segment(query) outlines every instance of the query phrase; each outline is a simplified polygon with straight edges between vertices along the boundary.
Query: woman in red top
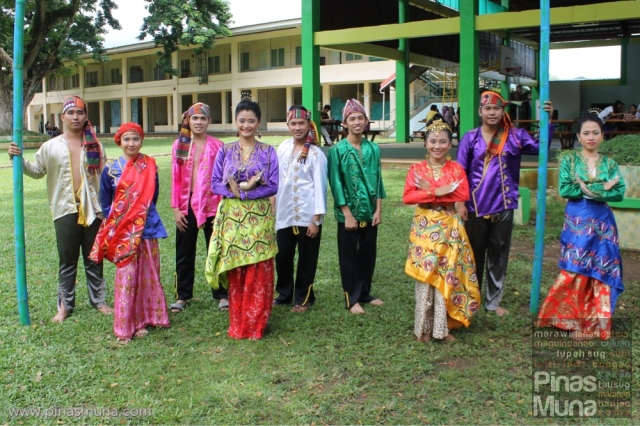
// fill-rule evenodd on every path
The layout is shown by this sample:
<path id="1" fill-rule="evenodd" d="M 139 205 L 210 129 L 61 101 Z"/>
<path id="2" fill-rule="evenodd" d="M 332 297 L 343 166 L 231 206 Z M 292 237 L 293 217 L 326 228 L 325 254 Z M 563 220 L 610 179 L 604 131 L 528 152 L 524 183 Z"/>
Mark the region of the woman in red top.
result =
<path id="1" fill-rule="evenodd" d="M 447 159 L 447 154 L 451 146 L 452 132 L 447 124 L 439 120 L 432 123 L 426 130 L 426 146 L 429 153 L 426 161 L 412 165 L 408 172 L 402 201 L 406 204 L 417 204 L 410 231 L 410 246 L 404 272 L 416 280 L 415 334 L 418 340 L 426 342 L 432 337 L 449 341 L 455 340 L 448 330 L 462 326 L 469 327 L 472 317 L 479 309 L 481 300 L 476 277 L 474 257 L 463 224 L 455 208 L 455 203 L 467 201 L 469 197 L 468 182 L 464 171 L 458 163 Z"/>

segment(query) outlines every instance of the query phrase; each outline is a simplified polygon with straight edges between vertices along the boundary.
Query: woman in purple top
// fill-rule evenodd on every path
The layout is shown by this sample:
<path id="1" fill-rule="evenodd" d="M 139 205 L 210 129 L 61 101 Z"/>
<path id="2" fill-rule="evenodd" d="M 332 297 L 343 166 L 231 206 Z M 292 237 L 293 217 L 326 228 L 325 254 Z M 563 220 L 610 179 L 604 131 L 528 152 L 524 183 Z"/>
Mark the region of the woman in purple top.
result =
<path id="1" fill-rule="evenodd" d="M 239 140 L 223 146 L 217 155 L 212 176 L 212 191 L 222 197 L 214 223 L 206 266 L 207 280 L 214 289 L 222 287 L 228 288 L 230 321 L 229 336 L 238 339 L 260 339 L 263 335 L 271 312 L 274 287 L 274 258 L 277 251 L 275 236 L 275 218 L 269 198 L 277 194 L 279 175 L 277 155 L 274 147 L 257 141 L 255 137 L 260 124 L 261 112 L 257 103 L 250 101 L 241 101 L 235 111 Z"/>

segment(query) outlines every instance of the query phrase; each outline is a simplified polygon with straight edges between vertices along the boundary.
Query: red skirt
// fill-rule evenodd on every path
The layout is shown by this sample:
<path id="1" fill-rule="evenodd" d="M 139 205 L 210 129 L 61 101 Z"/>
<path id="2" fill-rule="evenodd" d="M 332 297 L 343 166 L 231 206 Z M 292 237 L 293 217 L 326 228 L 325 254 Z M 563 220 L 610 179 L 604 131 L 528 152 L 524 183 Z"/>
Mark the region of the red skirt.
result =
<path id="1" fill-rule="evenodd" d="M 229 336 L 236 339 L 249 339 L 256 340 L 262 338 L 268 322 L 272 308 L 274 291 L 274 258 L 253 264 L 232 269 L 227 274 L 229 285 L 229 318 L 230 326 L 228 332 Z"/>
<path id="2" fill-rule="evenodd" d="M 603 340 L 609 340 L 611 328 L 610 290 L 609 286 L 595 279 L 582 275 L 562 270 L 543 303 L 538 315 L 537 326 L 542 327 L 550 326 L 565 330 L 576 331 L 588 336 L 599 337 Z"/>

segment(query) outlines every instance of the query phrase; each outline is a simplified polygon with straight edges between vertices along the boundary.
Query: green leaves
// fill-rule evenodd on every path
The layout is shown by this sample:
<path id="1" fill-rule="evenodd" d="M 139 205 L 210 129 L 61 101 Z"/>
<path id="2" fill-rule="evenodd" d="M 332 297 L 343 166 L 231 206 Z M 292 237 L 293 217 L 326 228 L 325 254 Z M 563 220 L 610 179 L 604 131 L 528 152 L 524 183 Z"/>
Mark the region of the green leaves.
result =
<path id="1" fill-rule="evenodd" d="M 171 65 L 171 54 L 179 49 L 179 46 L 186 46 L 195 45 L 207 50 L 212 47 L 217 37 L 223 37 L 231 34 L 227 26 L 231 21 L 228 2 L 221 0 L 189 0 L 185 1 L 175 0 L 160 0 L 151 2 L 147 7 L 150 15 L 144 19 L 138 39 L 142 40 L 147 36 L 151 36 L 157 46 L 162 46 L 163 50 L 160 54 L 159 64 L 163 71 L 176 75 L 178 70 Z"/>

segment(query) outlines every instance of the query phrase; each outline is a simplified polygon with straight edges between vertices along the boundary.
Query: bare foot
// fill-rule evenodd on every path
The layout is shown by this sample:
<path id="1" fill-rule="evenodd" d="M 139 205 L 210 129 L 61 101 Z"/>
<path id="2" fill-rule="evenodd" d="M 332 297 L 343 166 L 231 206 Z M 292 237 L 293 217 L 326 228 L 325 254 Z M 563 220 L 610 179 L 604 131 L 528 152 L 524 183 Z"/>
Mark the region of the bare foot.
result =
<path id="1" fill-rule="evenodd" d="M 128 345 L 131 341 L 131 339 L 127 339 L 119 338 L 117 340 L 120 345 Z"/>
<path id="2" fill-rule="evenodd" d="M 505 309 L 500 306 L 496 309 L 495 314 L 501 317 L 507 314 L 509 314 L 509 311 Z"/>
<path id="3" fill-rule="evenodd" d="M 381 300 L 379 299 L 375 299 L 370 302 L 369 301 L 370 305 L 376 306 L 380 306 L 384 304 L 385 303 Z"/>
<path id="4" fill-rule="evenodd" d="M 454 336 L 452 334 L 448 334 L 442 339 L 446 342 L 448 342 L 452 343 L 456 340 Z"/>
<path id="5" fill-rule="evenodd" d="M 365 314 L 365 312 L 358 302 L 349 309 L 352 314 Z"/>
<path id="6" fill-rule="evenodd" d="M 149 333 L 147 329 L 146 328 L 144 329 L 139 330 L 135 333 L 135 337 L 140 338 L 142 338 L 148 335 Z"/>
<path id="7" fill-rule="evenodd" d="M 418 341 L 425 342 L 429 342 L 431 337 L 430 334 L 423 334 L 422 336 L 418 337 L 417 338 Z"/>
<path id="8" fill-rule="evenodd" d="M 68 313 L 66 309 L 65 308 L 61 306 L 58 310 L 56 315 L 51 319 L 52 322 L 57 323 L 62 323 L 68 317 Z"/>
<path id="9" fill-rule="evenodd" d="M 110 315 L 114 312 L 113 308 L 112 308 L 105 304 L 106 305 L 103 305 L 99 308 L 97 310 L 102 313 L 106 315 Z"/>
<path id="10" fill-rule="evenodd" d="M 292 313 L 303 313 L 307 311 L 308 310 L 308 306 L 306 305 L 295 305 L 291 310 Z"/>

